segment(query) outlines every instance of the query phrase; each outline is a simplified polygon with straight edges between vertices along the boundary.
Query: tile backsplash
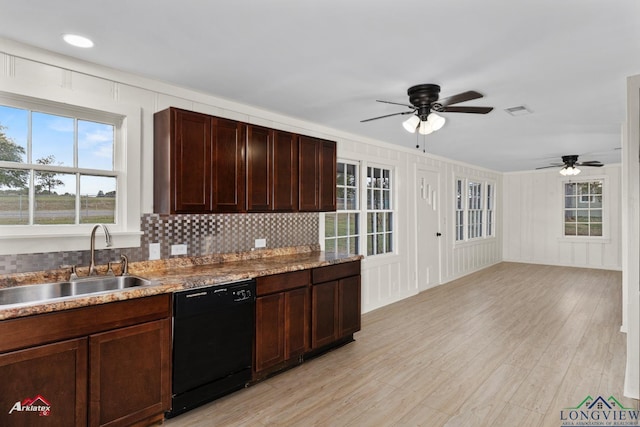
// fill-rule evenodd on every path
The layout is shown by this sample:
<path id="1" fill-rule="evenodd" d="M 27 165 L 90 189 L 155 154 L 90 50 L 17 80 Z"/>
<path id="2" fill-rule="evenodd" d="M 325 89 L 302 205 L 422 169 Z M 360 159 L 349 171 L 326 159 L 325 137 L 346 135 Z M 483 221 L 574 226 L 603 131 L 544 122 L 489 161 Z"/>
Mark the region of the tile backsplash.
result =
<path id="1" fill-rule="evenodd" d="M 118 261 L 120 254 L 128 255 L 130 262 L 147 260 L 149 256 L 149 243 L 160 243 L 161 259 L 171 258 L 171 245 L 187 244 L 187 256 L 198 256 L 210 254 L 241 252 L 249 251 L 254 247 L 255 239 L 266 239 L 266 248 L 278 248 L 318 244 L 319 222 L 319 213 L 255 213 L 250 214 L 195 214 L 173 215 L 145 214 L 141 217 L 141 246 L 137 248 L 123 248 L 96 250 L 96 264 L 103 265 L 110 261 Z M 89 243 L 89 236 L 87 236 L 87 250 L 62 252 L 9 255 L 0 255 L 0 274 L 7 274 L 57 269 L 62 265 L 88 266 L 90 260 Z"/>

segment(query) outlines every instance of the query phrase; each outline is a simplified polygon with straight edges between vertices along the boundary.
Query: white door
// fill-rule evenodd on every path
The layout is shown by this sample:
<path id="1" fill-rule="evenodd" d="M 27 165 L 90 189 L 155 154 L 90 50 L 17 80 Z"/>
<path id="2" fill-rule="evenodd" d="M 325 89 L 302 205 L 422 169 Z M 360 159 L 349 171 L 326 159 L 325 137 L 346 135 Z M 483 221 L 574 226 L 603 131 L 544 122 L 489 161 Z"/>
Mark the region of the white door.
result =
<path id="1" fill-rule="evenodd" d="M 440 210 L 439 173 L 432 171 L 418 169 L 417 174 L 416 214 L 417 230 L 417 277 L 419 290 L 423 291 L 440 284 L 440 246 L 441 235 L 439 215 Z"/>

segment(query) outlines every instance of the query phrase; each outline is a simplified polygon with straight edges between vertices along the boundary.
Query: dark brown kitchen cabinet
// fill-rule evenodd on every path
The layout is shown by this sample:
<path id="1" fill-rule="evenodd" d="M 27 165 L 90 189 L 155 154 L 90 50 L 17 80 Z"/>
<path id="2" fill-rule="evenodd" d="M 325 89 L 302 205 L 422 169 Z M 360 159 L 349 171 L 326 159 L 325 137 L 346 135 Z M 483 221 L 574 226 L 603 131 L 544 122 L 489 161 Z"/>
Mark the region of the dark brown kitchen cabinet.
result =
<path id="1" fill-rule="evenodd" d="M 335 211 L 336 207 L 336 142 L 305 136 L 299 136 L 299 178 L 298 182 L 299 198 L 299 211 Z"/>
<path id="2" fill-rule="evenodd" d="M 159 213 L 204 213 L 212 211 L 212 193 L 211 189 L 212 171 L 212 119 L 208 115 L 172 108 L 154 114 L 154 212 Z"/>
<path id="3" fill-rule="evenodd" d="M 218 118 L 212 118 L 212 154 L 213 158 L 212 177 L 212 212 L 244 212 L 246 207 L 245 198 L 245 125 L 235 121 Z"/>
<path id="4" fill-rule="evenodd" d="M 247 125 L 247 212 L 292 212 L 297 210 L 297 198 L 298 154 L 297 136 L 291 133 Z"/>
<path id="5" fill-rule="evenodd" d="M 0 369 L 0 401 L 4 405 L 7 398 L 12 406 L 18 401 L 39 398 L 51 404 L 51 415 L 34 420 L 20 421 L 25 413 L 0 414 L 0 425 L 70 425 L 95 426 L 146 425 L 161 421 L 170 404 L 170 295 L 154 296 L 13 319 L 0 321 Z M 3 416 L 10 416 L 8 424 L 4 422 Z"/>
<path id="6" fill-rule="evenodd" d="M 293 272 L 257 278 L 256 291 L 258 296 L 256 300 L 256 315 L 254 376 L 258 378 L 268 373 L 286 366 L 288 362 L 297 363 L 299 357 L 310 349 L 310 326 L 309 270 Z"/>
<path id="7" fill-rule="evenodd" d="M 163 214 L 180 213 L 244 212 L 246 207 L 245 192 L 245 125 L 238 122 L 174 108 L 170 108 L 154 114 L 154 212 Z"/>
<path id="8" fill-rule="evenodd" d="M 63 341 L 11 352 L 0 355 L 0 409 L 0 426 L 87 426 L 87 338 Z M 23 406 L 43 406 L 41 411 L 22 411 Z M 40 326 L 46 329 L 46 324 Z"/>
<path id="9" fill-rule="evenodd" d="M 170 405 L 168 388 L 169 384 L 170 360 L 169 349 L 171 322 L 168 318 L 93 335 L 89 336 L 89 354 L 90 366 L 99 368 L 90 370 L 90 387 L 89 426 L 130 425 L 137 421 L 148 419 L 163 412 Z"/>
<path id="10" fill-rule="evenodd" d="M 361 327 L 361 298 L 360 261 L 356 261 L 312 269 L 312 278 L 311 311 L 312 315 L 311 330 L 311 349 L 318 349 L 351 337 L 353 333 L 359 331 Z"/>

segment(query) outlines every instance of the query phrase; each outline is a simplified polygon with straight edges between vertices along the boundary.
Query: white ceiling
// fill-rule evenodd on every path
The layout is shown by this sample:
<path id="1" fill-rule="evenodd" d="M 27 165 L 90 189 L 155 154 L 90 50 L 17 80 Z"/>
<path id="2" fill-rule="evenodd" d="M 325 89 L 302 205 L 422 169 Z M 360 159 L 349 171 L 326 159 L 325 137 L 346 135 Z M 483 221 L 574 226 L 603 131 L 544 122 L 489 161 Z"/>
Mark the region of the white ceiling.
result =
<path id="1" fill-rule="evenodd" d="M 406 88 L 423 82 L 442 85 L 441 98 L 474 89 L 486 96 L 460 105 L 483 105 L 496 107 L 489 115 L 443 113 L 448 120 L 443 129 L 424 138 L 427 152 L 501 171 L 530 170 L 559 160 L 562 154 L 581 154 L 580 160 L 600 160 L 605 163 L 620 162 L 621 126 L 625 118 L 626 77 L 640 73 L 640 1 L 636 0 L 277 0 L 136 0 L 124 2 L 109 0 L 0 0 L 1 19 L 0 36 L 99 64 L 157 79 L 352 133 L 407 147 L 415 147 L 416 137 L 402 128 L 403 115 L 360 124 L 362 119 L 403 111 L 403 107 L 377 103 L 376 99 L 407 103 Z M 69 47 L 61 39 L 61 33 L 79 33 L 94 39 L 95 47 L 88 50 Z M 503 109 L 523 105 L 533 114 L 514 118 Z"/>

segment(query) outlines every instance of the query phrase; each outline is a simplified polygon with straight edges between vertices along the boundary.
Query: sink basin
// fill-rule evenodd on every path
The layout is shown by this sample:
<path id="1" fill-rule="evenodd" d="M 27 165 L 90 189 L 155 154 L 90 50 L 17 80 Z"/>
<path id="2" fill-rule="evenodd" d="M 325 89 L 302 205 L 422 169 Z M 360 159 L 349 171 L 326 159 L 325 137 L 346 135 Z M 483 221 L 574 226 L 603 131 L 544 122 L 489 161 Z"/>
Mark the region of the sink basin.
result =
<path id="1" fill-rule="evenodd" d="M 129 276 L 99 276 L 76 279 L 72 281 L 42 284 L 20 286 L 9 288 L 0 289 L 0 306 L 16 304 L 22 304 L 45 301 L 61 298 L 116 291 L 128 288 L 153 285 L 158 283 L 138 276 L 127 275 Z"/>

